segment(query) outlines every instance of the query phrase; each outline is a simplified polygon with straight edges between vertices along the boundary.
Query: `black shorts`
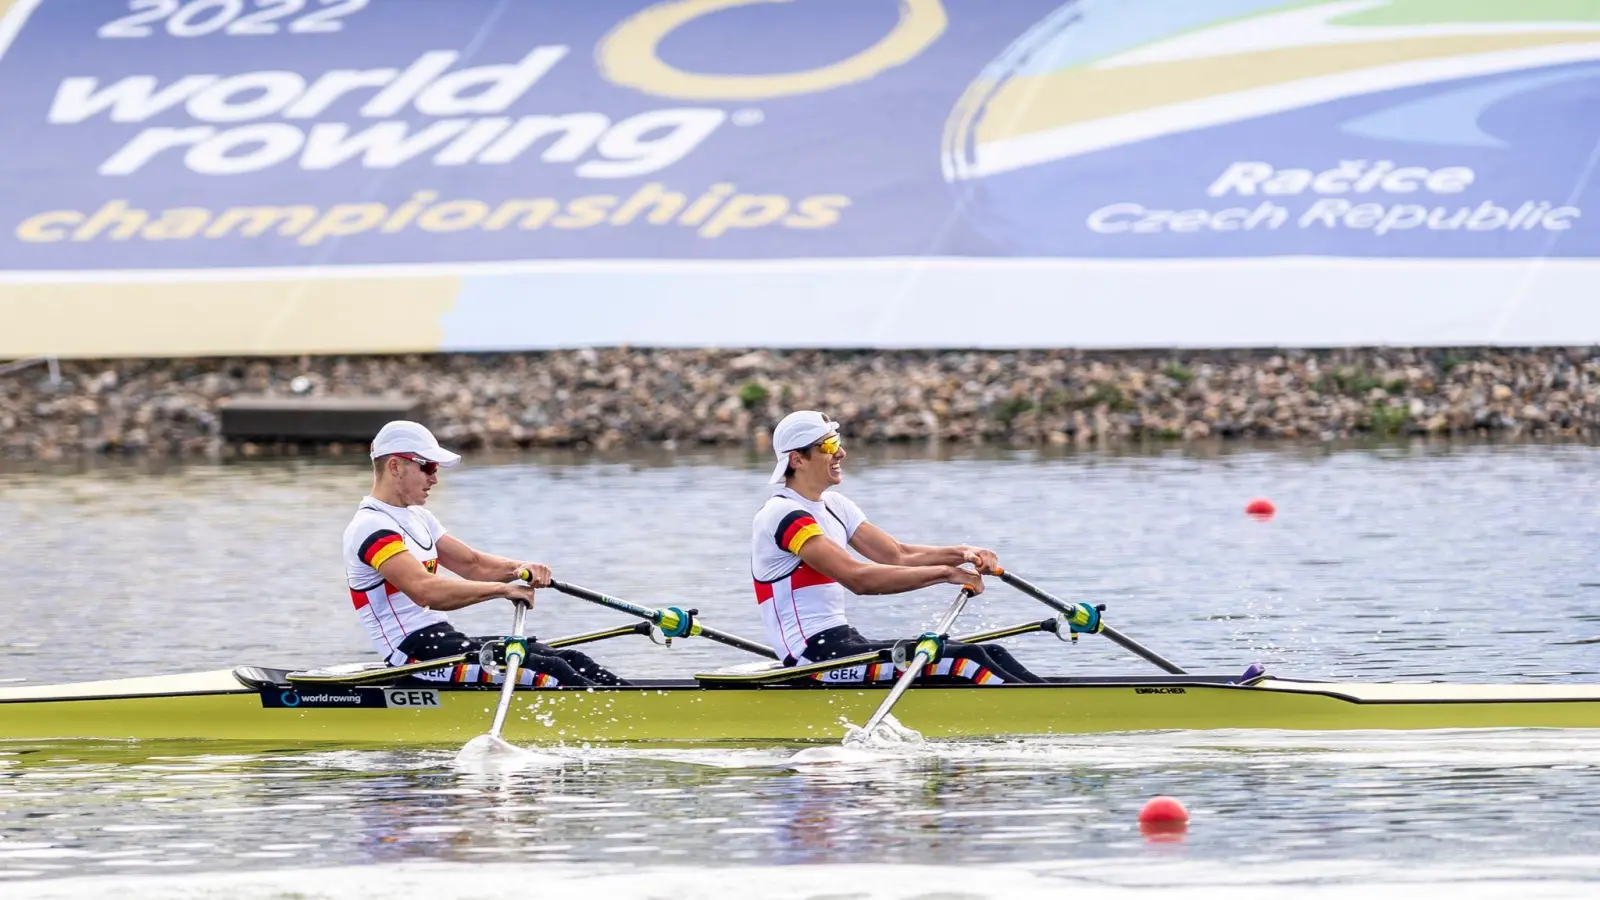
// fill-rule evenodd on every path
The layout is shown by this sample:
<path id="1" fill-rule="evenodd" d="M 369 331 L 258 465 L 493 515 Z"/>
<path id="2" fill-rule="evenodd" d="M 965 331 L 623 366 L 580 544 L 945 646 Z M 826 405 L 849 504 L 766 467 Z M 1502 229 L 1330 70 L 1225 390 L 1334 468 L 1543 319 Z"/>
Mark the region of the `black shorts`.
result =
<path id="1" fill-rule="evenodd" d="M 618 685 L 627 686 L 627 682 L 576 649 L 556 649 L 540 643 L 530 636 L 528 656 L 523 661 L 519 681 L 523 685 L 537 687 Z M 456 630 L 447 623 L 436 623 L 412 633 L 397 648 L 413 662 L 464 654 L 477 654 L 487 643 L 502 640 L 502 636 L 470 637 Z M 473 660 L 461 665 L 410 676 L 424 681 L 454 683 L 500 683 L 501 677 L 485 670 Z"/>
<path id="2" fill-rule="evenodd" d="M 939 661 L 925 668 L 918 681 L 930 684 L 964 684 L 1042 683 L 1044 679 L 1032 673 L 1001 646 L 989 644 L 965 644 L 948 640 Z M 868 640 L 851 625 L 841 625 L 813 634 L 807 642 L 803 657 L 810 662 L 821 662 L 864 653 L 892 648 L 896 642 Z M 825 683 L 856 684 L 893 680 L 899 675 L 891 662 L 886 662 L 849 667 L 825 673 L 816 679 Z"/>

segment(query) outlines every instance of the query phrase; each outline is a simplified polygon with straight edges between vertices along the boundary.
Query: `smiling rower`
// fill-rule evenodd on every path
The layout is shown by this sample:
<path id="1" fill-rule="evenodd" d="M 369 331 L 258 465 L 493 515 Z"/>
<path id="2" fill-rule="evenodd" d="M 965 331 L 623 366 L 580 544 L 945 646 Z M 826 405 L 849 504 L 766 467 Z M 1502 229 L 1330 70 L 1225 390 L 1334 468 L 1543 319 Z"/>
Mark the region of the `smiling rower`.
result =
<path id="1" fill-rule="evenodd" d="M 462 457 L 441 447 L 430 431 L 418 423 L 401 420 L 386 423 L 372 442 L 373 485 L 343 535 L 348 585 L 355 609 L 379 654 L 392 666 L 479 651 L 490 638 L 471 638 L 453 628 L 444 613 L 502 597 L 533 605 L 534 588 L 550 585 L 550 568 L 537 562 L 518 561 L 481 552 L 448 534 L 436 516 L 423 507 L 442 467 L 454 467 Z M 521 684 L 538 687 L 614 685 L 627 683 L 579 651 L 555 649 L 531 640 L 519 679 Z M 432 681 L 496 683 L 500 678 L 473 663 L 411 676 Z M 440 565 L 462 578 L 441 577 L 437 572 Z M 529 583 L 520 583 L 518 573 L 526 568 L 532 576 Z"/>
<path id="2" fill-rule="evenodd" d="M 770 641 L 790 666 L 893 647 L 894 641 L 870 641 L 847 622 L 847 607 L 859 602 L 859 595 L 901 593 L 947 582 L 983 592 L 982 574 L 998 571 L 996 555 L 990 550 L 966 546 L 906 545 L 871 523 L 856 504 L 832 488 L 842 482 L 842 461 L 847 457 L 835 423 L 819 411 L 790 412 L 773 431 L 773 447 L 778 460 L 769 483 L 781 485 L 754 517 L 752 535 L 752 572 L 756 597 Z M 954 682 L 988 685 L 1010 682 L 1042 682 L 1002 647 L 946 642 L 941 658 L 921 678 L 929 683 Z M 849 683 L 894 680 L 894 665 L 882 663 L 829 673 L 827 681 Z M 855 549 L 870 562 L 853 557 L 846 547 Z"/>

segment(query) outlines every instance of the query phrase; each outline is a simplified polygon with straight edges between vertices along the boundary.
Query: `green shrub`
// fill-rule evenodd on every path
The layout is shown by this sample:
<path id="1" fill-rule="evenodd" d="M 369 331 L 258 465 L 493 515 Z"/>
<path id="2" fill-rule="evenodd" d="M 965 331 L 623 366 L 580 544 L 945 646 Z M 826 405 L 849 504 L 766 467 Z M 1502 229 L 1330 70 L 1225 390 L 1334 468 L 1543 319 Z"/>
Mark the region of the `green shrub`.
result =
<path id="1" fill-rule="evenodd" d="M 1180 364 L 1169 364 L 1162 369 L 1162 374 L 1181 385 L 1186 386 L 1193 381 L 1195 376 L 1192 370 L 1187 367 Z"/>
<path id="2" fill-rule="evenodd" d="M 1348 367 L 1342 367 L 1319 377 L 1314 384 L 1315 391 L 1322 394 L 1336 394 L 1350 396 L 1365 396 L 1375 388 L 1387 388 L 1386 384 L 1368 372 Z"/>
<path id="3" fill-rule="evenodd" d="M 1100 383 L 1095 386 L 1088 399 L 1090 404 L 1096 406 L 1104 404 L 1112 411 L 1120 412 L 1131 410 L 1132 406 L 1119 388 L 1114 385 Z"/>
<path id="4" fill-rule="evenodd" d="M 994 408 L 993 415 L 996 420 L 1009 425 L 1020 415 L 1034 409 L 1034 402 L 1026 396 L 1012 396 L 1001 400 Z"/>
<path id="5" fill-rule="evenodd" d="M 744 384 L 739 391 L 739 398 L 745 409 L 752 409 L 766 402 L 769 396 L 767 388 L 759 382 L 752 381 Z"/>
<path id="6" fill-rule="evenodd" d="M 1369 428 L 1373 433 L 1383 435 L 1393 435 L 1401 432 L 1409 420 L 1409 411 L 1404 407 L 1391 406 L 1386 404 L 1375 404 L 1369 409 L 1368 422 Z"/>

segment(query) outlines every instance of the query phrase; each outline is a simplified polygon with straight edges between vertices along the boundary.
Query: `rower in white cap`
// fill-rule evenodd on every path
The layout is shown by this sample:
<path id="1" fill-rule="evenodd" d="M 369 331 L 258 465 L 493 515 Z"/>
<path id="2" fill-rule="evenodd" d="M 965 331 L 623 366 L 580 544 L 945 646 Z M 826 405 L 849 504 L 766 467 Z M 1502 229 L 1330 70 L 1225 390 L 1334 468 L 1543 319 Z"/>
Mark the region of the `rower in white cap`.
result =
<path id="1" fill-rule="evenodd" d="M 344 533 L 344 554 L 351 600 L 378 653 L 392 666 L 479 651 L 489 638 L 471 638 L 453 628 L 443 613 L 500 598 L 522 600 L 532 607 L 535 588 L 549 586 L 551 574 L 547 565 L 486 554 L 449 535 L 436 516 L 424 506 L 441 469 L 456 466 L 462 457 L 441 447 L 430 430 L 415 422 L 400 420 L 387 423 L 372 441 L 373 485 Z M 520 674 L 520 683 L 536 687 L 609 685 L 627 683 L 578 650 L 557 650 L 532 640 Z M 424 680 L 494 684 L 500 677 L 473 663 L 411 676 Z M 441 578 L 436 572 L 441 565 L 462 578 Z M 530 583 L 518 580 L 523 569 L 532 575 Z"/>
<path id="2" fill-rule="evenodd" d="M 870 522 L 856 504 L 832 488 L 842 481 L 842 462 L 846 457 L 836 423 L 818 411 L 802 410 L 785 415 L 773 431 L 773 447 L 777 460 L 769 483 L 779 486 L 753 519 L 751 559 L 755 593 L 770 642 L 791 666 L 893 647 L 894 642 L 868 640 L 847 622 L 847 608 L 859 595 L 900 593 L 942 583 L 961 585 L 982 593 L 982 574 L 998 570 L 997 556 L 990 550 L 967 546 L 927 546 L 902 543 Z M 1002 647 L 947 642 L 939 660 L 923 677 L 923 681 L 992 684 L 1041 681 Z M 896 677 L 893 665 L 886 663 L 830 672 L 827 680 L 836 683 L 891 681 Z M 847 547 L 857 550 L 866 560 L 852 556 Z"/>

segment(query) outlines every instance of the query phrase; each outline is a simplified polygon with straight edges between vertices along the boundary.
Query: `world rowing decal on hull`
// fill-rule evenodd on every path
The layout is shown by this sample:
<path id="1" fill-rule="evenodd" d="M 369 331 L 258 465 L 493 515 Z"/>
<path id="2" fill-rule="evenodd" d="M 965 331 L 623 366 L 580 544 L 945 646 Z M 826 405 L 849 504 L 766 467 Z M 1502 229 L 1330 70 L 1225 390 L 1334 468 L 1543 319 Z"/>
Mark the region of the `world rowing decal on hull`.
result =
<path id="1" fill-rule="evenodd" d="M 313 691 L 286 690 L 274 688 L 263 690 L 260 694 L 262 708 L 309 710 L 332 709 L 388 709 L 395 708 L 428 710 L 440 708 L 440 695 L 437 689 L 410 688 L 330 687 Z"/>

